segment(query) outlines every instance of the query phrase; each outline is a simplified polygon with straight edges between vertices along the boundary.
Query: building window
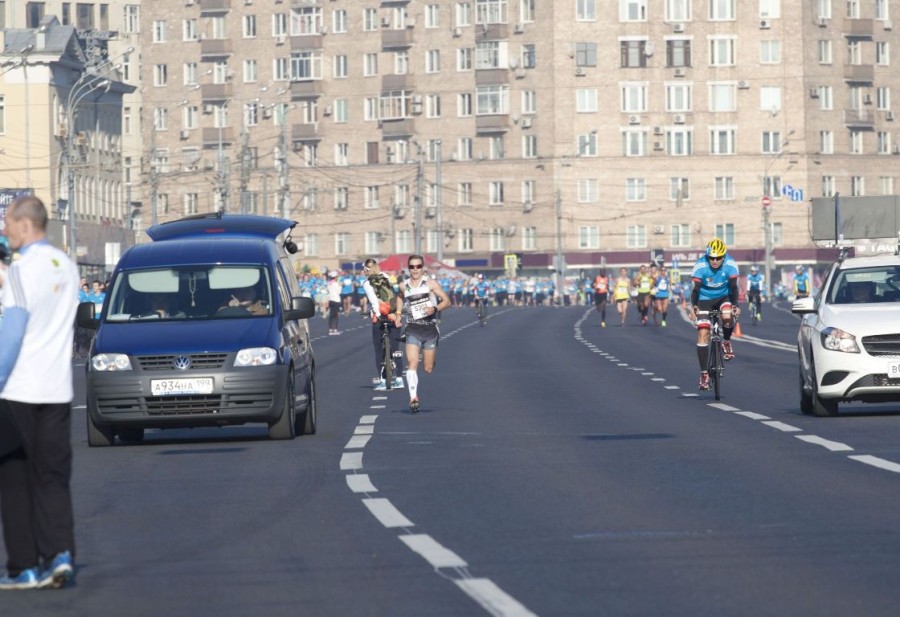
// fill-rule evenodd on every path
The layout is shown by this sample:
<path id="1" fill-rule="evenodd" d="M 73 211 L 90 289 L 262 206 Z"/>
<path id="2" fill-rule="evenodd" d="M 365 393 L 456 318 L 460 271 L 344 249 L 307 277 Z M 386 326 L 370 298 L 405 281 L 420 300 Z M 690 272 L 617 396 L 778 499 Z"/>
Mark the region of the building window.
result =
<path id="1" fill-rule="evenodd" d="M 243 61 L 243 83 L 255 83 L 258 79 L 258 62 L 254 59 L 248 59 Z"/>
<path id="2" fill-rule="evenodd" d="M 692 154 L 692 129 L 688 128 L 671 128 L 666 130 L 666 153 L 671 156 L 687 156 Z"/>
<path id="3" fill-rule="evenodd" d="M 334 78 L 343 79 L 348 77 L 348 57 L 345 55 L 336 55 L 333 59 L 333 72 Z"/>
<path id="4" fill-rule="evenodd" d="M 504 203 L 504 183 L 501 181 L 493 181 L 489 183 L 489 205 L 498 206 L 502 206 Z"/>
<path id="5" fill-rule="evenodd" d="M 764 131 L 761 136 L 762 138 L 762 147 L 761 152 L 765 154 L 777 154 L 782 151 L 783 147 L 782 135 L 780 131 Z"/>
<path id="6" fill-rule="evenodd" d="M 819 86 L 817 90 L 819 98 L 819 108 L 822 110 L 829 110 L 833 109 L 833 90 L 831 86 Z"/>
<path id="7" fill-rule="evenodd" d="M 646 178 L 626 178 L 626 201 L 633 202 L 639 202 L 646 201 L 647 197 L 646 190 Z"/>
<path id="8" fill-rule="evenodd" d="M 334 234 L 334 241 L 335 255 L 345 255 L 349 253 L 349 248 L 350 240 L 348 232 L 339 232 Z"/>
<path id="9" fill-rule="evenodd" d="M 735 51 L 735 38 L 731 37 L 726 37 L 716 36 L 709 39 L 709 62 L 710 66 L 732 66 L 736 64 Z"/>
<path id="10" fill-rule="evenodd" d="M 537 135 L 526 135 L 522 137 L 522 158 L 537 158 L 538 154 L 537 149 Z"/>
<path id="11" fill-rule="evenodd" d="M 470 26 L 472 24 L 471 11 L 471 2 L 456 2 L 455 11 L 456 16 L 455 23 L 458 27 Z"/>
<path id="12" fill-rule="evenodd" d="M 522 67 L 525 69 L 532 69 L 536 68 L 536 44 L 524 44 L 521 49 L 521 53 Z"/>
<path id="13" fill-rule="evenodd" d="M 668 21 L 679 22 L 690 21 L 692 17 L 691 10 L 691 0 L 665 0 L 665 20 Z"/>
<path id="14" fill-rule="evenodd" d="M 588 157 L 593 157 L 598 155 L 598 142 L 596 132 L 585 134 L 581 134 L 577 136 L 576 149 L 577 156 Z"/>
<path id="15" fill-rule="evenodd" d="M 581 67 L 595 67 L 597 64 L 597 43 L 580 42 L 575 44 L 576 59 L 576 66 Z"/>
<path id="16" fill-rule="evenodd" d="M 378 15 L 378 10 L 373 8 L 366 8 L 363 13 L 363 31 L 377 31 L 380 27 Z"/>
<path id="17" fill-rule="evenodd" d="M 648 57 L 646 54 L 646 40 L 627 40 L 625 41 L 620 41 L 620 66 L 623 68 L 642 68 L 647 66 Z"/>
<path id="18" fill-rule="evenodd" d="M 647 21 L 647 0 L 619 0 L 619 15 L 620 21 L 626 22 Z"/>
<path id="19" fill-rule="evenodd" d="M 783 0 L 759 0 L 759 17 L 766 19 L 776 19 L 781 17 L 780 10 L 780 2 Z"/>
<path id="20" fill-rule="evenodd" d="M 736 0 L 709 0 L 709 19 L 713 21 L 731 20 L 735 19 L 736 10 L 735 8 Z"/>
<path id="21" fill-rule="evenodd" d="M 153 109 L 153 124 L 154 130 L 159 131 L 168 130 L 168 109 L 159 107 Z"/>
<path id="22" fill-rule="evenodd" d="M 832 130 L 824 130 L 819 132 L 819 152 L 822 154 L 834 154 L 834 135 Z"/>
<path id="23" fill-rule="evenodd" d="M 715 190 L 714 199 L 722 201 L 730 201 L 734 200 L 734 178 L 729 176 L 724 177 L 715 177 Z"/>
<path id="24" fill-rule="evenodd" d="M 458 117 L 467 117 L 473 115 L 473 96 L 469 93 L 462 93 L 457 96 Z"/>
<path id="25" fill-rule="evenodd" d="M 666 84 L 665 87 L 666 96 L 665 101 L 667 112 L 689 112 L 692 108 L 692 86 L 689 84 Z"/>
<path id="26" fill-rule="evenodd" d="M 598 111 L 598 90 L 595 88 L 576 89 L 576 113 L 594 113 Z"/>
<path id="27" fill-rule="evenodd" d="M 474 231 L 470 228 L 464 228 L 459 230 L 459 234 L 458 247 L 460 252 L 472 252 L 474 249 Z"/>
<path id="28" fill-rule="evenodd" d="M 875 42 L 875 52 L 876 64 L 882 66 L 886 66 L 890 64 L 890 44 L 885 41 Z"/>
<path id="29" fill-rule="evenodd" d="M 599 236 L 599 228 L 596 226 L 579 226 L 579 249 L 598 249 L 600 245 Z"/>
<path id="30" fill-rule="evenodd" d="M 505 251 L 505 230 L 502 228 L 496 227 L 490 229 L 489 236 L 489 250 L 496 252 L 497 251 Z"/>
<path id="31" fill-rule="evenodd" d="M 760 41 L 760 64 L 781 64 L 781 41 L 775 40 L 771 40 L 769 41 Z"/>
<path id="32" fill-rule="evenodd" d="M 441 69 L 441 59 L 440 50 L 428 50 L 426 53 L 426 73 L 438 73 Z"/>
<path id="33" fill-rule="evenodd" d="M 436 4 L 430 4 L 425 7 L 425 28 L 436 28 L 440 26 L 440 7 Z"/>
<path id="34" fill-rule="evenodd" d="M 157 20 L 153 22 L 152 35 L 152 39 L 153 43 L 162 43 L 166 42 L 166 22 L 163 20 Z"/>
<path id="35" fill-rule="evenodd" d="M 521 246 L 523 250 L 536 250 L 536 243 L 537 231 L 536 227 L 530 226 L 522 227 L 522 242 Z"/>
<path id="36" fill-rule="evenodd" d="M 472 184 L 467 182 L 465 183 L 459 183 L 457 186 L 457 196 L 458 204 L 464 206 L 472 206 Z"/>
<path id="37" fill-rule="evenodd" d="M 862 131 L 852 130 L 850 132 L 850 154 L 864 154 L 864 140 Z"/>
<path id="38" fill-rule="evenodd" d="M 715 237 L 721 239 L 728 246 L 732 246 L 735 242 L 734 224 L 730 223 L 725 223 L 721 224 L 716 224 L 715 229 Z"/>
<path id="39" fill-rule="evenodd" d="M 877 134 L 877 148 L 878 154 L 891 154 L 891 142 L 890 133 L 885 131 L 879 131 Z"/>
<path id="40" fill-rule="evenodd" d="M 304 256 L 309 257 L 313 257 L 318 255 L 319 248 L 318 245 L 318 234 L 312 233 L 308 233 L 304 235 L 303 249 L 304 251 Z"/>
<path id="41" fill-rule="evenodd" d="M 292 80 L 306 81 L 322 79 L 322 54 L 320 50 L 308 51 L 292 52 L 291 57 L 291 76 Z"/>
<path id="42" fill-rule="evenodd" d="M 124 8 L 124 29 L 126 33 L 140 33 L 140 5 L 126 5 Z"/>
<path id="43" fill-rule="evenodd" d="M 894 195 L 894 181 L 893 177 L 885 176 L 879 176 L 879 183 L 880 193 L 883 195 Z"/>
<path id="44" fill-rule="evenodd" d="M 344 123 L 348 122 L 348 99 L 335 99 L 333 105 L 334 123 Z"/>
<path id="45" fill-rule="evenodd" d="M 620 86 L 621 92 L 621 111 L 627 113 L 641 113 L 647 111 L 647 89 L 648 87 L 646 83 L 625 83 Z"/>
<path id="46" fill-rule="evenodd" d="M 477 106 L 476 111 L 477 115 L 509 114 L 509 85 L 486 85 L 477 87 Z"/>
<path id="47" fill-rule="evenodd" d="M 195 41 L 199 39 L 199 36 L 197 26 L 197 19 L 185 19 L 183 22 L 183 41 Z"/>
<path id="48" fill-rule="evenodd" d="M 291 36 L 304 36 L 320 34 L 322 31 L 322 25 L 323 21 L 322 10 L 320 7 L 303 7 L 299 8 L 292 8 L 290 14 Z"/>
<path id="49" fill-rule="evenodd" d="M 523 114 L 533 114 L 537 113 L 537 104 L 536 106 L 537 97 L 536 92 L 532 90 L 523 90 L 521 101 L 522 101 L 521 110 Z"/>
<path id="50" fill-rule="evenodd" d="M 95 28 L 93 10 L 94 12 L 94 5 L 85 3 L 76 3 L 76 28 L 80 30 L 91 30 Z"/>
<path id="51" fill-rule="evenodd" d="M 832 64 L 833 60 L 832 41 L 828 40 L 820 40 L 817 45 L 818 53 L 818 60 L 820 64 Z"/>
<path id="52" fill-rule="evenodd" d="M 688 39 L 674 39 L 666 41 L 666 63 L 667 67 L 688 67 L 692 66 L 691 61 L 691 41 Z"/>
<path id="53" fill-rule="evenodd" d="M 476 4 L 476 24 L 502 24 L 508 22 L 507 14 L 508 4 L 507 0 L 475 0 Z"/>
<path id="54" fill-rule="evenodd" d="M 782 91 L 780 87 L 774 86 L 762 86 L 760 89 L 760 110 L 772 113 L 780 111 L 782 108 Z"/>
<path id="55" fill-rule="evenodd" d="M 257 28 L 256 15 L 249 14 L 244 16 L 243 21 L 242 34 L 244 38 L 257 38 Z"/>
<path id="56" fill-rule="evenodd" d="M 876 108 L 882 111 L 886 111 L 890 110 L 891 106 L 890 88 L 887 86 L 879 86 L 876 90 Z"/>
<path id="57" fill-rule="evenodd" d="M 332 32 L 336 34 L 341 33 L 347 33 L 347 24 L 348 20 L 347 15 L 347 10 L 339 9 L 332 12 Z"/>
<path id="58" fill-rule="evenodd" d="M 670 226 L 670 245 L 674 248 L 683 248 L 691 246 L 691 233 L 689 224 L 675 224 Z"/>
<path id="59" fill-rule="evenodd" d="M 821 185 L 822 197 L 833 197 L 835 190 L 835 180 L 834 176 L 822 176 Z"/>
<path id="60" fill-rule="evenodd" d="M 715 155 L 730 155 L 735 154 L 736 129 L 732 128 L 714 127 L 710 127 L 710 154 Z"/>
<path id="61" fill-rule="evenodd" d="M 459 138 L 457 142 L 457 158 L 462 161 L 468 160 L 472 160 L 473 156 L 473 142 L 472 138 Z"/>
<path id="62" fill-rule="evenodd" d="M 648 134 L 646 129 L 627 129 L 622 131 L 622 152 L 624 156 L 645 156 L 647 152 Z"/>
<path id="63" fill-rule="evenodd" d="M 643 248 L 647 246 L 647 230 L 645 225 L 629 225 L 626 229 L 626 248 Z"/>
<path id="64" fill-rule="evenodd" d="M 576 21 L 596 21 L 597 17 L 597 11 L 596 0 L 577 0 L 576 5 Z"/>
<path id="65" fill-rule="evenodd" d="M 427 118 L 439 118 L 442 116 L 441 107 L 441 96 L 438 94 L 430 94 L 425 97 L 425 110 Z"/>
<path id="66" fill-rule="evenodd" d="M 577 183 L 577 199 L 578 203 L 599 203 L 599 180 L 595 179 L 579 179 Z"/>
<path id="67" fill-rule="evenodd" d="M 507 56 L 507 43 L 498 41 L 485 41 L 476 43 L 475 54 L 475 68 L 479 70 L 492 69 L 500 68 L 506 60 Z"/>

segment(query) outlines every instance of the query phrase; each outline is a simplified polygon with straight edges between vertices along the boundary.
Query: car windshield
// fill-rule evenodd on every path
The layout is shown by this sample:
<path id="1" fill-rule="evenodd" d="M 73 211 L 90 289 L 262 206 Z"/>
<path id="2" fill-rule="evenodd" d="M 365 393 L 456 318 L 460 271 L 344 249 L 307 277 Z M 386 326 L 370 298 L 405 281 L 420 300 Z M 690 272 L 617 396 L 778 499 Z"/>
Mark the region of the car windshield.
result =
<path id="1" fill-rule="evenodd" d="M 115 279 L 107 299 L 107 320 L 124 322 L 154 320 L 204 320 L 244 318 L 271 315 L 271 283 L 265 268 L 254 266 L 230 266 L 210 265 L 173 268 L 146 269 L 121 272 Z"/>
<path id="2" fill-rule="evenodd" d="M 900 267 L 887 265 L 882 266 L 843 270 L 839 272 L 829 290 L 828 302 L 834 304 L 860 304 L 894 302 L 900 301 Z"/>

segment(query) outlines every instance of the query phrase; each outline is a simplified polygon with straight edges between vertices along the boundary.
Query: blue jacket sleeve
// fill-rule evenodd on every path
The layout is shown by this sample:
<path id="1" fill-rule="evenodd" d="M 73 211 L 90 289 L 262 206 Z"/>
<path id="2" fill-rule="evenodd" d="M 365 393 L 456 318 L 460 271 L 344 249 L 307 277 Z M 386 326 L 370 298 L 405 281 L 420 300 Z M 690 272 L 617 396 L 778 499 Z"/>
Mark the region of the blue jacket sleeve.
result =
<path id="1" fill-rule="evenodd" d="M 25 309 L 18 307 L 10 307 L 4 310 L 3 326 L 0 330 L 0 392 L 1 394 L 15 365 L 19 354 L 30 314 Z"/>

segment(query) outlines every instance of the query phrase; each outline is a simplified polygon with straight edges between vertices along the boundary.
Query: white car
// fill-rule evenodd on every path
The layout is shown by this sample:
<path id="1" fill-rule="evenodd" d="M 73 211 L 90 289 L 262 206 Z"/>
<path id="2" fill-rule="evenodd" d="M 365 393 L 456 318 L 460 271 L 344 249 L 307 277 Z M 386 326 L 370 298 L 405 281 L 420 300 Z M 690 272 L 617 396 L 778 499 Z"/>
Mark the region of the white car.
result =
<path id="1" fill-rule="evenodd" d="M 884 255 L 880 256 L 846 258 L 833 264 L 826 274 L 821 290 L 814 296 L 793 301 L 792 312 L 802 316 L 798 340 L 800 367 L 800 405 L 802 413 L 820 416 L 837 416 L 840 401 L 883 402 L 900 401 L 900 255 Z"/>

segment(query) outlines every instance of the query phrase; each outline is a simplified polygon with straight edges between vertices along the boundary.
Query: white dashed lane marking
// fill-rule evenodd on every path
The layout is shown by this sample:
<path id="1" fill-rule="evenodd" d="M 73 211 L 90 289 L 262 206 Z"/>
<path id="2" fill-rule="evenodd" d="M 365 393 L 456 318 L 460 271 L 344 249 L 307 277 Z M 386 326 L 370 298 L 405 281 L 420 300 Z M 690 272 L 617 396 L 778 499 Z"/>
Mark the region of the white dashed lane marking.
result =
<path id="1" fill-rule="evenodd" d="M 771 418 L 765 415 L 750 411 L 745 411 L 727 404 L 719 402 L 706 403 L 706 405 L 713 408 L 747 418 L 784 433 L 802 433 L 803 429 Z M 589 347 L 594 353 L 598 353 L 611 362 L 615 362 L 619 366 L 637 372 L 653 381 L 658 383 L 665 382 L 665 378 L 653 377 L 654 373 L 638 367 L 631 367 L 617 358 L 602 350 L 597 346 L 583 338 L 580 326 L 593 310 L 588 310 L 575 326 L 575 339 Z M 855 449 L 847 444 L 826 439 L 815 435 L 801 434 L 796 434 L 795 437 L 803 442 L 822 447 L 832 452 L 851 452 Z M 870 455 L 852 455 L 847 458 L 884 470 L 900 474 L 900 464 Z M 792 351 L 796 351 L 795 346 L 751 337 L 745 335 L 745 340 L 758 345 Z M 692 392 L 681 392 L 680 397 L 685 398 L 699 398 L 699 394 Z M 671 390 L 680 390 L 680 386 L 668 385 L 664 389 Z"/>
<path id="2" fill-rule="evenodd" d="M 377 490 L 369 478 L 368 474 L 346 474 L 346 480 L 348 485 L 352 492 L 357 493 L 372 493 L 377 492 Z"/>
<path id="3" fill-rule="evenodd" d="M 424 558 L 433 568 L 460 568 L 467 567 L 467 563 L 455 553 L 441 545 L 428 535 L 424 534 L 411 534 L 400 536 L 400 539 L 412 550 Z"/>
<path id="4" fill-rule="evenodd" d="M 386 498 L 368 498 L 363 500 L 363 503 L 382 525 L 389 528 L 404 527 L 411 527 L 415 525 L 407 518 Z"/>

